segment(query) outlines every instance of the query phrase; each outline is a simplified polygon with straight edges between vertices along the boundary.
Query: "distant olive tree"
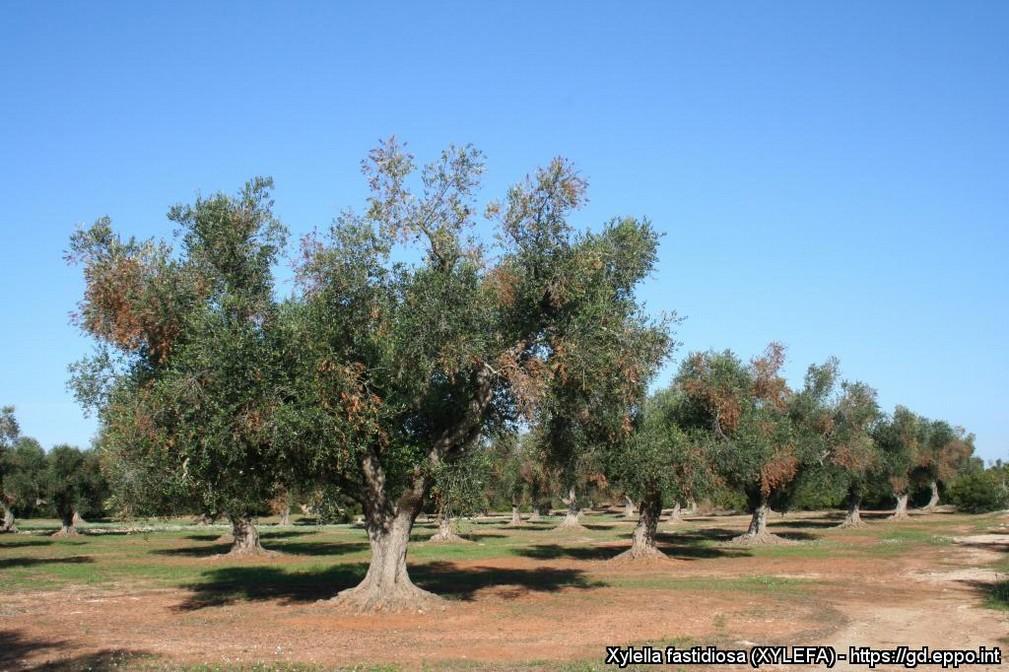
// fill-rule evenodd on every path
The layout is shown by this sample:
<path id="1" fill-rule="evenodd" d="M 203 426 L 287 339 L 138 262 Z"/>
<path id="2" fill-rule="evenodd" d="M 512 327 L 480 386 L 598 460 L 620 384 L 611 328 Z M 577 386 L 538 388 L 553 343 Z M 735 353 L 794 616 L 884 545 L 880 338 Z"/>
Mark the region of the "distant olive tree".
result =
<path id="1" fill-rule="evenodd" d="M 10 507 L 13 499 L 9 492 L 6 482 L 13 467 L 12 463 L 11 454 L 14 444 L 20 432 L 19 426 L 15 417 L 15 410 L 13 406 L 0 407 L 0 506 L 2 506 L 3 517 L 0 521 L 0 533 L 15 531 L 14 520 L 14 515 Z"/>

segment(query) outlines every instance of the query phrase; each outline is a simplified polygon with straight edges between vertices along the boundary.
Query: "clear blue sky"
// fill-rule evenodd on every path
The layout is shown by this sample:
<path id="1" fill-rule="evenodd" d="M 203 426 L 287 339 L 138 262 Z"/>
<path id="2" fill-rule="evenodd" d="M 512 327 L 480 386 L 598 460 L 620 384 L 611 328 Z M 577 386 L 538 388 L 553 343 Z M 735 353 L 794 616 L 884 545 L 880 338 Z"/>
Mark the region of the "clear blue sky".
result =
<path id="1" fill-rule="evenodd" d="M 61 257 L 72 228 L 108 213 L 120 230 L 142 236 L 171 234 L 164 215 L 170 204 L 219 189 L 233 191 L 254 174 L 275 177 L 277 211 L 296 236 L 327 224 L 341 207 L 362 203 L 359 161 L 378 138 L 396 133 L 423 159 L 450 142 L 474 142 L 488 155 L 487 197 L 558 153 L 573 158 L 591 184 L 591 204 L 576 220 L 591 227 L 614 215 L 647 215 L 665 233 L 659 271 L 644 293 L 651 309 L 675 309 L 688 318 L 681 328 L 682 351 L 728 347 L 748 356 L 774 338 L 789 346 L 789 373 L 797 382 L 807 364 L 837 354 L 846 375 L 875 385 L 885 408 L 898 403 L 974 430 L 984 458 L 1009 458 L 1009 4 L 1002 2 L 655 2 L 469 2 L 452 3 L 5 3 L 0 24 L 0 403 L 16 404 L 24 431 L 48 445 L 63 441 L 86 445 L 94 429 L 65 390 L 66 366 L 90 348 L 67 320 L 83 290 L 79 270 L 65 267 Z"/>

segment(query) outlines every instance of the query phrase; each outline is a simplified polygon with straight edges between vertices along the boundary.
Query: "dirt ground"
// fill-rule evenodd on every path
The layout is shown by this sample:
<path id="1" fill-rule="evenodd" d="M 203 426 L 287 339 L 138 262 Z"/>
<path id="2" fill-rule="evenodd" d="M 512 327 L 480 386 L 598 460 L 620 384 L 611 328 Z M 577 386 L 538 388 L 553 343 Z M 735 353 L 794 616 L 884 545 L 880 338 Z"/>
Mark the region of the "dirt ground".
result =
<path id="1" fill-rule="evenodd" d="M 946 513 L 914 517 L 907 523 L 888 522 L 876 515 L 860 530 L 833 530 L 837 514 L 793 514 L 774 521 L 773 530 L 796 538 L 795 545 L 751 550 L 725 546 L 723 541 L 747 525 L 742 516 L 696 516 L 662 534 L 661 545 L 671 558 L 667 563 L 641 565 L 609 563 L 606 558 L 625 547 L 632 523 L 611 515 L 585 533 L 566 535 L 541 528 L 530 552 L 451 557 L 411 563 L 419 584 L 452 594 L 441 609 L 420 613 L 350 615 L 320 601 L 311 574 L 295 587 L 271 583 L 269 571 L 294 571 L 295 555 L 255 562 L 254 570 L 242 575 L 243 561 L 226 561 L 234 580 L 258 581 L 235 595 L 134 581 L 79 583 L 43 590 L 4 590 L 0 563 L 0 670 L 59 669 L 130 669 L 154 664 L 172 670 L 203 662 L 229 670 L 260 662 L 278 670 L 296 662 L 328 669 L 384 664 L 393 668 L 562 669 L 580 662 L 586 666 L 569 669 L 603 669 L 605 645 L 714 645 L 737 648 L 757 644 L 828 644 L 836 646 L 971 648 L 1009 644 L 1009 612 L 985 607 L 985 591 L 1001 576 L 995 568 L 1009 559 L 1009 528 L 1004 517 L 977 518 Z M 203 567 L 225 563 L 200 556 L 151 562 L 195 563 Z M 504 525 L 496 525 L 497 537 L 511 534 Z M 971 670 L 1002 669 L 974 665 Z"/>

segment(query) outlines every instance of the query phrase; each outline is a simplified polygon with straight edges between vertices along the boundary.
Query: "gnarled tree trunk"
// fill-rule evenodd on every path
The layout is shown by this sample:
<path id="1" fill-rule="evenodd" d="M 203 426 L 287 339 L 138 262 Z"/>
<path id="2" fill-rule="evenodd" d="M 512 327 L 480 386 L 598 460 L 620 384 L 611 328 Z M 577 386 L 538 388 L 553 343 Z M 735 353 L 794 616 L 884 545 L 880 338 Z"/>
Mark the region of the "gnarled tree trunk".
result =
<path id="1" fill-rule="evenodd" d="M 632 499 L 626 495 L 624 497 L 625 502 L 624 513 L 625 518 L 634 518 L 636 511 L 635 506 Z"/>
<path id="2" fill-rule="evenodd" d="M 937 482 L 933 479 L 930 483 L 931 494 L 929 502 L 922 509 L 928 511 L 933 509 L 939 504 L 939 492 Z"/>
<path id="3" fill-rule="evenodd" d="M 281 526 L 290 526 L 290 512 L 291 508 L 289 503 L 286 503 L 281 512 L 279 524 Z"/>
<path id="4" fill-rule="evenodd" d="M 413 497 L 422 493 L 426 486 L 425 482 L 415 482 L 413 492 L 408 492 L 394 508 L 389 502 L 380 500 L 366 507 L 365 524 L 368 535 L 371 554 L 368 570 L 363 580 L 357 586 L 340 592 L 331 602 L 356 612 L 415 610 L 423 610 L 440 602 L 441 598 L 416 586 L 409 577 L 406 561 L 409 538 L 416 516 L 419 512 L 422 496 Z M 419 476 L 415 480 L 427 478 Z"/>
<path id="5" fill-rule="evenodd" d="M 903 520 L 909 518 L 908 509 L 908 498 L 909 496 L 907 492 L 895 493 L 896 501 L 897 499 L 896 507 L 893 514 L 887 519 L 892 520 Z"/>
<path id="6" fill-rule="evenodd" d="M 854 528 L 861 527 L 865 524 L 861 518 L 860 513 L 861 493 L 854 489 L 850 489 L 848 496 L 848 506 L 846 516 L 844 521 L 837 526 L 840 528 Z"/>
<path id="7" fill-rule="evenodd" d="M 59 512 L 61 520 L 61 528 L 52 535 L 60 537 L 69 536 L 74 536 L 78 534 L 75 524 L 75 517 L 76 511 L 71 508 Z"/>
<path id="8" fill-rule="evenodd" d="M 675 525 L 683 521 L 682 510 L 681 504 L 677 501 L 674 505 L 669 517 L 668 521 L 670 525 Z"/>
<path id="9" fill-rule="evenodd" d="M 12 533 L 17 531 L 15 524 L 15 515 L 6 502 L 0 496 L 0 507 L 2 507 L 3 517 L 0 521 L 0 533 Z"/>
<path id="10" fill-rule="evenodd" d="M 520 509 L 517 502 L 513 499 L 511 510 L 511 517 L 510 526 L 519 526 L 523 525 L 525 521 L 522 518 L 521 514 Z"/>
<path id="11" fill-rule="evenodd" d="M 562 498 L 562 501 L 568 506 L 567 511 L 563 520 L 557 527 L 560 529 L 568 529 L 585 530 L 584 526 L 579 521 L 580 511 L 578 504 L 575 485 L 570 485 L 567 498 Z"/>
<path id="12" fill-rule="evenodd" d="M 656 493 L 651 493 L 644 498 L 639 507 L 639 514 L 638 521 L 632 536 L 632 544 L 631 548 L 615 557 L 614 561 L 667 559 L 665 555 L 657 549 L 656 540 L 657 526 L 661 515 L 662 507 L 661 497 Z"/>
<path id="13" fill-rule="evenodd" d="M 429 542 L 438 543 L 460 543 L 469 541 L 458 535 L 455 530 L 455 522 L 453 518 L 441 512 L 438 517 L 438 530 L 429 538 Z"/>
<path id="14" fill-rule="evenodd" d="M 748 529 L 745 533 L 732 539 L 731 543 L 748 545 L 765 544 L 785 543 L 786 540 L 768 531 L 767 526 L 767 520 L 770 509 L 767 496 L 761 494 L 753 507 L 751 519 Z"/>
<path id="15" fill-rule="evenodd" d="M 695 515 L 697 512 L 697 505 L 696 500 L 692 499 L 687 499 L 687 513 L 690 515 Z"/>
<path id="16" fill-rule="evenodd" d="M 258 531 L 252 521 L 251 515 L 232 515 L 230 519 L 232 526 L 232 546 L 227 556 L 267 555 L 275 553 L 263 548 L 260 542 Z"/>

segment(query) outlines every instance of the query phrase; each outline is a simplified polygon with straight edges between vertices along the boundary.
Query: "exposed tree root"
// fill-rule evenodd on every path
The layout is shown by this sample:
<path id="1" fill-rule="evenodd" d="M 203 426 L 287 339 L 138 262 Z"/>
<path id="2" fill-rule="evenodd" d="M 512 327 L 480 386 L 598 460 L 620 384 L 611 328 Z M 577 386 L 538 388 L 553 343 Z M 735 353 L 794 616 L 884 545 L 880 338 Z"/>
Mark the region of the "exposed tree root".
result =
<path id="1" fill-rule="evenodd" d="M 891 515 L 886 518 L 886 520 L 907 520 L 911 517 L 906 510 L 898 510 Z"/>
<path id="2" fill-rule="evenodd" d="M 853 529 L 866 527 L 866 523 L 862 520 L 860 516 L 847 516 L 843 522 L 837 525 L 835 529 Z"/>
<path id="3" fill-rule="evenodd" d="M 429 538 L 427 543 L 475 543 L 470 540 L 463 537 L 450 530 L 439 529 L 439 530 Z"/>
<path id="4" fill-rule="evenodd" d="M 794 541 L 766 531 L 756 533 L 747 532 L 731 539 L 725 543 L 731 545 L 749 546 L 760 545 L 792 545 L 798 543 Z"/>
<path id="5" fill-rule="evenodd" d="M 245 547 L 233 548 L 226 553 L 216 554 L 210 557 L 210 559 L 240 559 L 277 557 L 283 555 L 281 552 L 264 548 L 261 546 L 256 547 Z"/>
<path id="6" fill-rule="evenodd" d="M 632 563 L 636 565 L 657 564 L 664 564 L 670 562 L 671 559 L 665 554 L 654 546 L 640 545 L 632 545 L 632 547 L 607 561 L 609 564 L 618 565 L 628 564 Z"/>
<path id="7" fill-rule="evenodd" d="M 353 613 L 394 612 L 423 612 L 445 608 L 445 600 L 437 595 L 419 588 L 409 581 L 397 583 L 391 586 L 381 586 L 367 579 L 358 586 L 342 591 L 335 597 L 320 602 Z"/>
<path id="8" fill-rule="evenodd" d="M 60 538 L 67 537 L 75 537 L 80 535 L 79 531 L 73 527 L 65 527 L 51 534 L 52 537 Z"/>
<path id="9" fill-rule="evenodd" d="M 588 530 L 580 521 L 577 515 L 567 514 L 562 520 L 554 529 L 566 531 L 575 531 L 584 532 Z"/>

